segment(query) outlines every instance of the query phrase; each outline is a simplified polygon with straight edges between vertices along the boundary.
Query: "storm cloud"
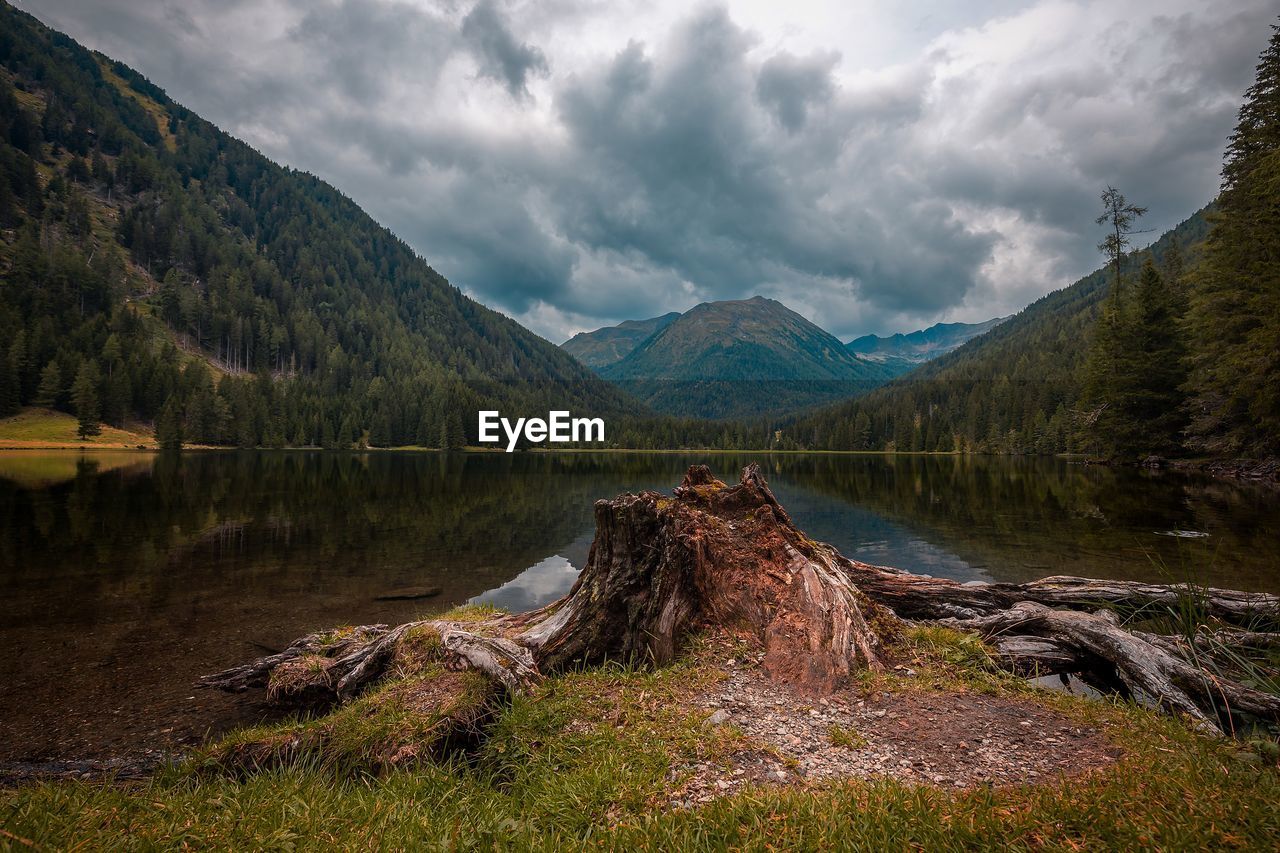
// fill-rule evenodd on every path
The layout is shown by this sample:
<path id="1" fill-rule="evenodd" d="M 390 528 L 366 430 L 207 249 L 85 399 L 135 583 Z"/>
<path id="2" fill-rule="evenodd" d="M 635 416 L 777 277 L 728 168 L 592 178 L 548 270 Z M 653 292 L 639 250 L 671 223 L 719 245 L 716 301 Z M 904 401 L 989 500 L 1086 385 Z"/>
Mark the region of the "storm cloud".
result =
<path id="1" fill-rule="evenodd" d="M 45 0 L 21 3 L 45 22 L 140 70 L 177 99 L 278 161 L 316 173 L 349 194 L 463 289 L 557 342 L 582 329 L 688 308 L 700 301 L 768 294 L 843 337 L 1008 314 L 1097 266 L 1095 212 L 1099 191 L 1111 183 L 1151 211 L 1144 226 L 1163 231 L 1208 202 L 1216 192 L 1222 148 L 1274 16 L 1269 0 L 1238 0 L 1226 8 L 1192 0 L 1106 2 L 1054 0 L 903 4 L 880 0 L 830 5 L 605 3 L 590 0 L 415 2 L 408 0 Z"/>
<path id="2" fill-rule="evenodd" d="M 541 50 L 518 40 L 510 29 L 492 0 L 481 0 L 462 20 L 461 37 L 471 45 L 482 75 L 503 83 L 513 98 L 527 95 L 527 79 L 532 73 L 547 73 L 547 62 Z"/>

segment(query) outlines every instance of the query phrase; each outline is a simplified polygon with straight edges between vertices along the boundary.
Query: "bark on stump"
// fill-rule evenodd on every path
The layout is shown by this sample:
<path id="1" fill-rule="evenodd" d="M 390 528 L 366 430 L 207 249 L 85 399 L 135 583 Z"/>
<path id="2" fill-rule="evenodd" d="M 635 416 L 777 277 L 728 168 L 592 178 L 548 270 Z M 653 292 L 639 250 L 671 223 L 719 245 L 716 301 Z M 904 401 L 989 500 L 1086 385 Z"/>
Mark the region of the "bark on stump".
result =
<path id="1" fill-rule="evenodd" d="M 586 565 L 567 596 L 535 612 L 464 621 L 428 620 L 391 628 L 381 625 L 307 635 L 280 653 L 200 679 L 201 686 L 237 691 L 287 680 L 289 689 L 274 696 L 326 694 L 335 702 L 347 701 L 383 678 L 404 638 L 423 628 L 440 635 L 442 663 L 452 670 L 479 670 L 507 693 L 523 692 L 545 675 L 612 660 L 661 665 L 673 660 L 692 633 L 714 626 L 759 646 L 766 676 L 805 695 L 841 690 L 859 668 L 879 669 L 906 621 L 935 623 L 978 632 L 991 643 L 1001 664 L 1016 672 L 1078 673 L 1091 683 L 1118 687 L 1169 712 L 1186 714 L 1201 729 L 1217 730 L 1227 708 L 1280 721 L 1280 699 L 1208 673 L 1196 664 L 1199 643 L 1123 629 L 1116 614 L 1176 605 L 1187 596 L 1226 626 L 1211 636 L 1214 642 L 1237 641 L 1241 648 L 1273 648 L 1280 640 L 1280 597 L 1226 590 L 1057 577 L 1026 584 L 952 582 L 853 561 L 802 533 L 774 497 L 757 466 L 748 466 L 735 486 L 717 480 L 705 465 L 692 466 L 671 497 L 648 491 L 595 504 L 596 535 Z"/>

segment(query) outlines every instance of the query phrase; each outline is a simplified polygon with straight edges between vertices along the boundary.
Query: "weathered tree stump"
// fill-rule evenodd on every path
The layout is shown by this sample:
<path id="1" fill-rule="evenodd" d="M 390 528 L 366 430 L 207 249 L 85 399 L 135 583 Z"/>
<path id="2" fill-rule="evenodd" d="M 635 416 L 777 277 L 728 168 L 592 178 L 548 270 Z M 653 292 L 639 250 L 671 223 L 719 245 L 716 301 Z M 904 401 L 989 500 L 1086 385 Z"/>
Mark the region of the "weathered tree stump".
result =
<path id="1" fill-rule="evenodd" d="M 826 693 L 843 686 L 859 667 L 881 668 L 879 632 L 896 630 L 898 622 L 889 611 L 871 602 L 851 583 L 844 559 L 830 546 L 810 540 L 791 523 L 754 465 L 746 469 L 739 484 L 730 486 L 714 478 L 705 466 L 693 466 L 672 498 L 651 492 L 598 501 L 595 508 L 597 531 L 586 566 L 568 595 L 537 612 L 460 623 L 432 619 L 390 629 L 382 624 L 307 635 L 280 653 L 202 679 L 200 684 L 234 691 L 268 686 L 272 673 L 287 662 L 305 656 L 333 659 L 321 674 L 337 700 L 349 698 L 381 677 L 402 635 L 421 625 L 441 633 L 454 665 L 479 669 L 517 691 L 543 674 L 611 660 L 661 665 L 675 657 L 683 641 L 697 628 L 712 623 L 758 643 L 765 651 L 764 667 L 771 677 L 805 692 Z"/>
<path id="2" fill-rule="evenodd" d="M 585 568 L 569 595 L 515 639 L 532 648 L 540 670 L 548 672 L 609 659 L 665 663 L 675 656 L 683 639 L 699 624 L 714 624 L 757 641 L 765 649 L 764 667 L 769 677 L 807 692 L 829 692 L 847 683 L 850 674 L 861 666 L 880 668 L 880 638 L 868 620 L 877 618 L 883 629 L 892 630 L 896 619 L 862 595 L 849 580 L 834 549 L 805 538 L 779 506 L 754 465 L 745 470 L 740 483 L 731 487 L 713 477 L 707 466 L 693 466 L 671 499 L 651 492 L 596 503 L 596 536 Z"/>
<path id="3" fill-rule="evenodd" d="M 521 692 L 547 674 L 609 661 L 662 665 L 673 659 L 694 632 L 716 627 L 760 648 L 766 676 L 803 694 L 825 694 L 847 686 L 859 668 L 880 669 L 907 619 L 980 632 L 1009 670 L 1044 674 L 1074 672 L 1096 685 L 1117 687 L 1173 713 L 1185 714 L 1201 729 L 1216 729 L 1230 709 L 1280 720 L 1280 698 L 1205 673 L 1180 640 L 1123 629 L 1115 614 L 1174 605 L 1191 593 L 1201 608 L 1227 625 L 1213 639 L 1252 648 L 1275 648 L 1280 635 L 1255 629 L 1259 622 L 1280 625 L 1280 597 L 1231 591 L 1057 577 L 1026 584 L 961 584 L 852 561 L 800 531 L 774 497 L 756 465 L 746 467 L 738 484 L 727 486 L 702 465 L 692 467 L 671 497 L 648 491 L 595 504 L 596 535 L 586 564 L 569 595 L 535 612 L 462 621 L 430 620 L 393 627 L 378 625 L 307 635 L 280 653 L 203 678 L 199 685 L 235 691 L 264 686 L 275 700 L 324 695 L 344 703 L 384 678 L 405 638 L 425 630 L 440 637 L 439 660 L 447 669 L 483 672 L 502 692 Z"/>

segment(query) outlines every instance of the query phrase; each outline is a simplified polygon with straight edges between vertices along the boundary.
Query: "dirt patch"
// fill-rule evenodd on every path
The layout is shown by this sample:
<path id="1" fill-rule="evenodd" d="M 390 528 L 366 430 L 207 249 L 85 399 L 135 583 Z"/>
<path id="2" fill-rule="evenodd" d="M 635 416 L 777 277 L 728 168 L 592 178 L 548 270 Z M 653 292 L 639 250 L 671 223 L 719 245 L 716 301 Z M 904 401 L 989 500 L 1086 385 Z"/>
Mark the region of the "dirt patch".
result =
<path id="1" fill-rule="evenodd" d="M 708 713 L 707 725 L 733 725 L 746 736 L 748 745 L 724 763 L 704 762 L 673 766 L 671 803 L 677 807 L 694 806 L 753 785 L 810 785 L 838 779 L 890 777 L 906 782 L 952 788 L 1043 783 L 1110 765 L 1122 755 L 1100 732 L 1026 699 L 961 692 L 941 692 L 911 688 L 861 695 L 854 691 L 841 691 L 820 700 L 802 696 L 765 678 L 758 657 L 721 663 L 730 676 L 693 700 Z"/>

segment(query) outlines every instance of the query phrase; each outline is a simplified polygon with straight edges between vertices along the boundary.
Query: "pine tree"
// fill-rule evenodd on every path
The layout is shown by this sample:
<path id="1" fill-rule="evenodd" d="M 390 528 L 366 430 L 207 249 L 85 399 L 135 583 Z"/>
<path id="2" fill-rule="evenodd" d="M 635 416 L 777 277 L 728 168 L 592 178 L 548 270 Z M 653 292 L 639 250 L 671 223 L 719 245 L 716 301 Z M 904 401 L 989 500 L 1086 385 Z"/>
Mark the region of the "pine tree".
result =
<path id="1" fill-rule="evenodd" d="M 1188 325 L 1193 337 L 1193 368 L 1188 387 L 1192 393 L 1190 431 L 1194 447 L 1216 453 L 1280 454 L 1280 294 L 1280 27 L 1274 26 L 1269 45 L 1260 56 L 1255 82 L 1248 90 L 1226 152 L 1218 209 L 1207 244 L 1204 261 L 1194 275 L 1192 304 Z"/>
<path id="2" fill-rule="evenodd" d="M 176 267 L 169 269 L 163 280 L 160 292 L 160 305 L 162 317 L 173 327 L 177 329 L 181 320 L 180 278 Z"/>
<path id="3" fill-rule="evenodd" d="M 1117 431 L 1115 421 L 1118 415 L 1118 399 L 1122 392 L 1119 382 L 1119 367 L 1126 357 L 1124 344 L 1130 333 L 1120 287 L 1113 286 L 1102 306 L 1099 317 L 1092 328 L 1084 371 L 1082 400 L 1086 407 L 1079 415 L 1079 445 L 1088 451 L 1108 457 L 1116 453 L 1112 438 Z"/>
<path id="4" fill-rule="evenodd" d="M 465 445 L 466 437 L 460 414 L 456 407 L 451 407 L 450 411 L 445 415 L 441 422 L 440 436 L 438 445 L 440 449 L 460 449 Z"/>
<path id="5" fill-rule="evenodd" d="M 100 434 L 100 413 L 98 387 L 100 375 L 96 365 L 93 361 L 87 360 L 82 363 L 72 387 L 72 397 L 74 409 L 79 422 L 78 433 L 81 439 Z"/>
<path id="6" fill-rule="evenodd" d="M 1107 224 L 1109 231 L 1097 248 L 1108 260 L 1111 283 L 1097 321 L 1094 325 L 1084 368 L 1083 398 L 1086 408 L 1080 415 L 1080 443 L 1084 447 L 1107 458 L 1129 453 L 1136 442 L 1135 429 L 1129 410 L 1133 379 L 1133 357 L 1137 338 L 1126 288 L 1124 262 L 1135 220 L 1146 213 L 1146 208 L 1131 204 L 1117 189 L 1108 186 L 1101 196 L 1104 212 L 1095 220 L 1099 224 Z"/>
<path id="7" fill-rule="evenodd" d="M 27 345 L 26 329 L 19 329 L 14 336 L 9 348 L 7 368 L 16 379 L 18 402 L 20 406 L 29 399 L 33 377 L 29 377 L 28 373 L 33 369 L 31 363 L 31 354 Z"/>
<path id="8" fill-rule="evenodd" d="M 121 345 L 117 334 L 111 334 L 104 344 L 100 354 L 103 361 L 107 368 L 108 379 L 113 375 L 115 365 L 121 361 L 122 355 Z"/>
<path id="9" fill-rule="evenodd" d="M 226 444 L 229 440 L 231 418 L 232 414 L 230 405 L 225 397 L 217 393 L 213 398 L 211 417 L 205 439 L 208 443 L 217 444 Z"/>
<path id="10" fill-rule="evenodd" d="M 21 378 L 16 364 L 13 359 L 6 357 L 0 363 L 0 417 L 5 417 L 17 413 L 21 407 Z"/>
<path id="11" fill-rule="evenodd" d="M 42 370 L 39 384 L 34 401 L 36 405 L 48 408 L 56 407 L 62 392 L 62 377 L 60 368 L 55 359 L 51 360 Z"/>
<path id="12" fill-rule="evenodd" d="M 1108 186 L 1101 196 L 1104 212 L 1096 218 L 1096 224 L 1106 224 L 1110 230 L 1104 240 L 1098 244 L 1098 248 L 1109 260 L 1112 270 L 1112 278 L 1117 287 L 1121 279 L 1123 262 L 1134 228 L 1135 221 L 1147 212 L 1147 208 L 1131 204 L 1121 192 L 1113 187 Z"/>
<path id="13" fill-rule="evenodd" d="M 1165 454 L 1175 453 L 1180 449 L 1186 421 L 1182 388 L 1187 378 L 1187 353 L 1182 330 L 1184 304 L 1177 290 L 1165 281 L 1149 256 L 1145 261 L 1138 280 L 1132 325 L 1133 339 L 1129 348 L 1128 362 L 1121 366 L 1128 392 L 1124 405 L 1126 433 L 1118 442 L 1123 451 L 1131 455 L 1152 453 Z"/>
<path id="14" fill-rule="evenodd" d="M 213 444 L 218 440 L 213 434 L 214 402 L 215 396 L 211 383 L 206 379 L 195 386 L 190 393 L 186 409 L 186 424 L 183 431 L 185 437 L 192 441 L 203 444 Z"/>
<path id="15" fill-rule="evenodd" d="M 181 408 L 177 399 L 176 395 L 171 395 L 164 404 L 156 425 L 156 439 L 162 450 L 168 452 L 174 452 L 181 449 L 183 442 L 182 419 Z"/>
<path id="16" fill-rule="evenodd" d="M 107 423 L 117 426 L 123 426 L 129 411 L 132 398 L 132 388 L 127 371 L 117 370 L 109 376 L 104 383 L 104 394 L 102 402 L 102 419 Z"/>

